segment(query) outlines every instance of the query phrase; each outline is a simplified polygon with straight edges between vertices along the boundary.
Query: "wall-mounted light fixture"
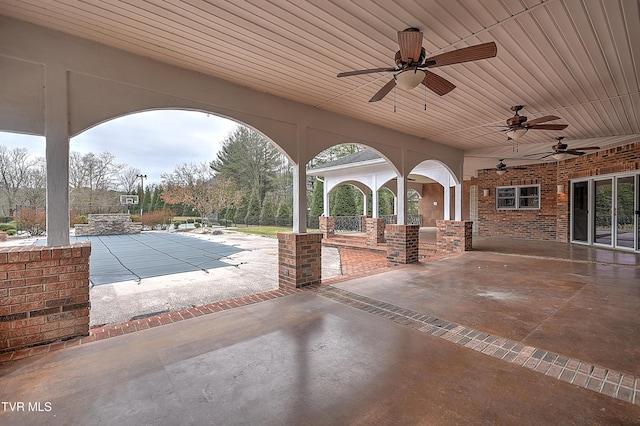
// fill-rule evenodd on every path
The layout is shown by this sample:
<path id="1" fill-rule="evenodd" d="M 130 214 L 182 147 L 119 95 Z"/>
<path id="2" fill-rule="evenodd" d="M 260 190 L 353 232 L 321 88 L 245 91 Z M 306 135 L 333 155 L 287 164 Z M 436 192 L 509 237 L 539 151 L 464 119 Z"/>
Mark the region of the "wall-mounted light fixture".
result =
<path id="1" fill-rule="evenodd" d="M 562 184 L 558 184 L 557 187 L 557 194 L 564 194 L 564 185 Z"/>
<path id="2" fill-rule="evenodd" d="M 485 197 L 489 196 L 489 191 L 490 193 L 489 189 L 483 189 L 483 194 Z"/>

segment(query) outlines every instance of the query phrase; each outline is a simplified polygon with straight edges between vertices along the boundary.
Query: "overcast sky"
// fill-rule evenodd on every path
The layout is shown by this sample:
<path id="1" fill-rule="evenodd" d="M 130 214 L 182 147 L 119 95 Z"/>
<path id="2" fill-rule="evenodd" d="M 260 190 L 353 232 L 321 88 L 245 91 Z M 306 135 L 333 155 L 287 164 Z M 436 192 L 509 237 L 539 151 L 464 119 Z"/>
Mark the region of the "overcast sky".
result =
<path id="1" fill-rule="evenodd" d="M 160 174 L 172 172 L 176 166 L 185 163 L 198 163 L 213 160 L 223 141 L 237 124 L 233 121 L 199 112 L 189 111 L 164 110 L 138 113 L 115 119 L 99 125 L 71 139 L 70 149 L 84 154 L 89 152 L 98 153 L 107 151 L 115 155 L 116 162 L 135 167 L 148 176 L 148 182 L 160 182 Z M 45 157 L 45 146 L 44 137 L 24 135 L 0 132 L 0 144 L 10 149 L 17 147 L 26 148 L 33 156 Z"/>

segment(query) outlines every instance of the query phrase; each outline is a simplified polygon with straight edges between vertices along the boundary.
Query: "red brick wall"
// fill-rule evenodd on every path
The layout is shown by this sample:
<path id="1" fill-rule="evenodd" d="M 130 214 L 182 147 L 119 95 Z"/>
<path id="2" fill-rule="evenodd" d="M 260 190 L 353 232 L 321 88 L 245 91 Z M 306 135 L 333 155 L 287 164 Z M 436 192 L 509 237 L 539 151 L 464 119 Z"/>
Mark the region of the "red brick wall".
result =
<path id="1" fill-rule="evenodd" d="M 367 238 L 367 246 L 374 246 L 380 243 L 385 243 L 385 219 L 381 218 L 365 218 L 365 226 Z"/>
<path id="2" fill-rule="evenodd" d="M 477 182 L 478 188 L 478 234 L 482 236 L 497 236 L 523 239 L 569 241 L 569 229 L 570 179 L 640 170 L 640 141 L 627 145 L 562 161 L 528 166 L 527 170 L 511 171 L 503 175 L 496 175 L 495 169 L 479 170 Z M 495 206 L 495 192 L 497 186 L 530 185 L 540 184 L 541 192 L 541 210 L 497 210 Z M 564 185 L 564 194 L 557 194 L 557 184 Z M 483 196 L 483 189 L 490 189 L 490 196 Z"/>
<path id="3" fill-rule="evenodd" d="M 472 222 L 468 221 L 451 221 L 439 220 L 437 223 L 437 254 L 442 254 L 461 253 L 472 249 Z"/>
<path id="4" fill-rule="evenodd" d="M 444 188 L 438 183 L 423 184 L 423 190 L 422 197 L 418 203 L 418 212 L 422 217 L 422 226 L 433 227 L 437 226 L 437 220 L 444 220 Z M 472 180 L 463 182 L 462 189 L 462 220 L 470 220 L 470 190 L 471 186 L 476 184 L 476 180 L 474 177 Z M 455 218 L 455 188 L 452 188 L 450 202 L 450 217 Z M 433 205 L 434 201 L 438 203 L 437 207 Z"/>
<path id="5" fill-rule="evenodd" d="M 413 263 L 418 261 L 419 243 L 419 225 L 386 225 L 387 262 L 391 266 L 403 264 Z"/>
<path id="6" fill-rule="evenodd" d="M 423 184 L 422 198 L 419 200 L 418 209 L 419 214 L 422 215 L 422 226 L 431 227 L 436 227 L 436 220 L 444 219 L 444 213 L 443 209 L 444 203 L 444 189 L 439 183 L 433 183 L 431 184 Z M 436 206 L 432 205 L 435 201 L 439 204 Z"/>
<path id="7" fill-rule="evenodd" d="M 89 242 L 80 242 L 68 246 L 58 247 L 28 246 L 0 248 L 0 351 L 13 350 L 72 338 L 89 334 L 89 259 L 91 246 Z"/>
<path id="8" fill-rule="evenodd" d="M 292 291 L 298 288 L 321 283 L 321 249 L 322 233 L 305 233 L 301 234 L 291 233 L 278 233 L 279 284 L 279 288 L 286 291 Z"/>
<path id="9" fill-rule="evenodd" d="M 331 238 L 335 236 L 335 216 L 330 216 L 326 217 L 321 215 L 319 218 L 319 231 L 323 234 L 323 238 Z"/>

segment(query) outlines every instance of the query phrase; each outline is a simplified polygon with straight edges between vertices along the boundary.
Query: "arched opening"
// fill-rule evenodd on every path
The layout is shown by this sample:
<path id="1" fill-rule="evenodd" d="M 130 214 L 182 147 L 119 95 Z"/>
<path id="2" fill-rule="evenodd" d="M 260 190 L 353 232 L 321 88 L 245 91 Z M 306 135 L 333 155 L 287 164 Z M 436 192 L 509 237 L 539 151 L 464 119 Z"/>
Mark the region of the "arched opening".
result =
<path id="1" fill-rule="evenodd" d="M 276 144 L 257 131 L 233 121 L 200 111 L 163 109 L 128 114 L 97 124 L 71 138 L 69 162 L 70 223 L 72 240 L 93 239 L 90 266 L 91 326 L 121 322 L 140 317 L 278 289 L 278 250 L 277 231 L 291 232 L 293 218 L 292 169 L 290 158 Z M 25 136 L 16 144 L 29 146 L 40 159 L 44 171 L 45 137 Z M 92 228 L 91 215 L 117 215 L 110 223 L 96 221 L 96 227 L 111 226 L 117 229 L 79 233 L 80 228 Z M 26 231 L 20 241 L 13 239 L 10 244 L 45 244 L 44 236 Z M 123 246 L 123 226 L 134 228 L 136 224 L 142 232 L 127 235 L 130 245 L 116 257 L 117 245 Z M 164 246 L 160 248 L 141 237 L 157 233 Z M 44 195 L 40 207 L 43 214 L 41 230 L 45 230 Z M 263 238 L 261 228 L 269 228 L 266 233 L 273 238 Z M 183 261 L 174 268 L 169 267 L 178 257 Z M 173 237 L 180 237 L 179 247 L 167 243 L 176 243 Z M 42 182 L 38 188 L 44 194 L 46 186 Z M 14 136 L 6 134 L 0 141 L 8 140 Z M 186 243 L 183 237 L 190 237 L 192 241 Z"/>

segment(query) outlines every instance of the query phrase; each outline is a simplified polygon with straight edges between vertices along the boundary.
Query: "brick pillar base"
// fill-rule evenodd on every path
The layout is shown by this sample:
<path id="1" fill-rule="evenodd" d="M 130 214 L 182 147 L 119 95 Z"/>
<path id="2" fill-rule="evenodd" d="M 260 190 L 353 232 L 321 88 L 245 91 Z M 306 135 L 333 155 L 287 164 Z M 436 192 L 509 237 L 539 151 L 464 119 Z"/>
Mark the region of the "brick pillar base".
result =
<path id="1" fill-rule="evenodd" d="M 319 216 L 319 229 L 322 234 L 322 238 L 333 238 L 335 235 L 335 224 L 336 218 L 332 216 Z"/>
<path id="2" fill-rule="evenodd" d="M 279 243 L 278 248 L 279 274 L 278 273 L 279 288 L 284 291 L 290 291 L 307 286 L 321 283 L 321 246 L 322 234 L 318 233 L 278 233 L 278 239 Z"/>
<path id="3" fill-rule="evenodd" d="M 0 352 L 19 349 L 68 339 L 89 334 L 89 259 L 91 250 L 90 242 L 86 241 L 60 247 L 28 246 L 0 248 Z"/>
<path id="4" fill-rule="evenodd" d="M 418 262 L 419 242 L 419 225 L 386 225 L 387 261 L 388 266 L 395 266 L 401 264 L 405 264 Z"/>
<path id="5" fill-rule="evenodd" d="M 385 243 L 385 219 L 381 218 L 365 218 L 365 226 L 367 237 L 367 246 L 375 246 L 380 243 Z"/>
<path id="6" fill-rule="evenodd" d="M 473 222 L 469 221 L 458 221 L 436 220 L 437 230 L 437 253 L 440 254 L 460 253 L 472 250 L 472 226 Z"/>

